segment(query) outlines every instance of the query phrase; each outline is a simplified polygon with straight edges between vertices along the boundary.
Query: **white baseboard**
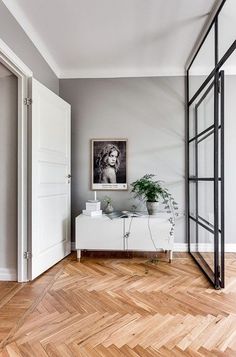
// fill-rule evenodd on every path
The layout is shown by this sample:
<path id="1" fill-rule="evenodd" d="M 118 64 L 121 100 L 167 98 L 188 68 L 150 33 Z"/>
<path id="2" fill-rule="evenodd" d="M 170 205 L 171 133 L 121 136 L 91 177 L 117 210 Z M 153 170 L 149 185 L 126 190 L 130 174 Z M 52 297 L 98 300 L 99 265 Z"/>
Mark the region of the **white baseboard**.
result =
<path id="1" fill-rule="evenodd" d="M 197 250 L 196 244 L 192 244 L 191 249 L 191 251 L 206 252 L 212 252 L 214 251 L 214 247 L 213 243 L 201 243 L 203 244 L 198 244 L 198 248 Z M 236 251 L 236 244 L 232 244 L 229 243 L 225 244 L 225 252 L 228 253 L 235 253 Z"/>
<path id="2" fill-rule="evenodd" d="M 230 244 L 226 244 L 225 247 L 225 252 L 234 253 L 236 252 L 236 244 L 232 243 L 228 243 Z"/>
<path id="3" fill-rule="evenodd" d="M 196 244 L 193 244 L 192 247 L 192 251 L 207 252 L 212 252 L 214 247 L 213 246 L 212 244 L 200 244 L 198 245 L 198 249 L 196 249 Z M 186 243 L 174 243 L 174 251 L 177 252 L 187 252 L 188 250 L 188 244 Z M 225 244 L 225 252 L 228 253 L 235 253 L 236 251 L 236 244 L 232 243 L 233 244 L 229 243 Z"/>
<path id="4" fill-rule="evenodd" d="M 186 243 L 174 243 L 174 251 L 177 252 L 187 252 L 188 250 L 188 244 Z"/>
<path id="5" fill-rule="evenodd" d="M 16 269 L 8 268 L 0 268 L 0 281 L 17 281 L 17 274 Z"/>
<path id="6" fill-rule="evenodd" d="M 177 252 L 188 252 L 188 244 L 186 243 L 180 243 L 176 242 L 175 244 L 174 242 L 174 251 Z M 208 252 L 212 251 L 212 244 L 202 244 L 198 246 L 198 251 L 201 252 Z M 225 245 L 225 252 L 230 253 L 235 253 L 236 251 L 236 244 L 232 243 L 231 245 L 230 243 Z M 71 250 L 73 251 L 77 250 L 75 248 L 75 242 L 71 242 Z M 197 250 L 195 245 L 194 244 L 192 251 L 196 251 Z"/>

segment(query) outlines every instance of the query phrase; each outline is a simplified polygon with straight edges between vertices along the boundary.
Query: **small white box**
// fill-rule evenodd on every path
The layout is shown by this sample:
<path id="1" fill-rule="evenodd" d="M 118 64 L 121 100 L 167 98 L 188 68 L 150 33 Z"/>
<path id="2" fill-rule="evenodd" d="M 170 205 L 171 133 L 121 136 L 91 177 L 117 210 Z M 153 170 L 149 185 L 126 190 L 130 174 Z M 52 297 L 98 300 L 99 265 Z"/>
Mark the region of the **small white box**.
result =
<path id="1" fill-rule="evenodd" d="M 90 211 L 92 210 L 84 210 L 82 211 L 84 215 L 91 216 L 101 216 L 102 214 L 102 210 Z"/>
<path id="2" fill-rule="evenodd" d="M 86 202 L 86 210 L 94 211 L 98 211 L 101 210 L 101 202 L 97 201 L 99 202 Z"/>

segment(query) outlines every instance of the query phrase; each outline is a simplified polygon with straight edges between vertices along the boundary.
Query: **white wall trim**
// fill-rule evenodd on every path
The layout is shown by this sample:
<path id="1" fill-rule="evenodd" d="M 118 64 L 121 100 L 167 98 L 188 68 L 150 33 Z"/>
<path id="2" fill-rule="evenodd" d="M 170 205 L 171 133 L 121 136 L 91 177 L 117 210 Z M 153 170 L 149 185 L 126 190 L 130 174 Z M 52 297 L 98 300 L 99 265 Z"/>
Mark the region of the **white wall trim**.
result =
<path id="1" fill-rule="evenodd" d="M 210 68 L 205 68 L 201 67 L 203 68 L 195 68 L 190 70 L 190 77 L 195 76 L 205 76 L 207 77 L 210 73 L 212 69 Z M 225 74 L 226 76 L 230 75 L 236 75 L 236 66 L 229 66 L 225 65 L 224 68 Z"/>
<path id="2" fill-rule="evenodd" d="M 174 243 L 174 251 L 177 252 L 187 252 L 188 250 L 188 244 L 186 243 L 176 243 L 178 242 Z"/>
<path id="3" fill-rule="evenodd" d="M 186 243 L 180 243 L 176 242 L 175 244 L 174 242 L 174 251 L 177 252 L 188 252 L 188 244 Z M 225 245 L 225 252 L 228 253 L 235 253 L 236 251 L 236 243 L 229 243 Z M 202 251 L 202 252 L 206 251 L 210 251 L 211 247 L 212 249 L 212 244 L 203 244 L 200 246 L 198 251 Z M 77 250 L 75 248 L 75 242 L 71 242 L 71 250 L 73 251 Z"/>
<path id="4" fill-rule="evenodd" d="M 165 77 L 184 76 L 185 74 L 184 68 L 154 68 L 150 69 L 150 68 L 140 70 L 132 69 L 133 68 L 128 69 L 124 69 L 120 68 L 120 69 L 109 70 L 105 69 L 100 69 L 68 70 L 62 70 L 59 74 L 59 79 L 92 78 L 131 78 L 136 77 L 140 78 L 145 77 Z"/>
<path id="5" fill-rule="evenodd" d="M 225 250 L 226 254 L 227 252 L 231 253 L 229 252 L 234 253 L 236 252 L 236 244 L 233 243 L 229 244 L 231 243 L 225 245 Z"/>
<path id="6" fill-rule="evenodd" d="M 1 38 L 0 40 L 0 51 L 2 56 L 4 55 L 5 57 L 11 61 L 12 65 L 13 65 L 18 68 L 18 70 L 24 74 L 25 76 L 30 77 L 34 74 L 33 73 L 21 60 L 8 46 Z"/>
<path id="7" fill-rule="evenodd" d="M 188 244 L 186 243 L 174 243 L 174 251 L 177 252 L 187 252 L 188 250 Z M 203 252 L 212 251 L 213 245 L 211 244 L 199 244 L 198 250 L 199 252 Z M 235 253 L 236 251 L 236 243 L 226 243 L 225 246 L 225 252 L 228 253 Z M 192 245 L 192 250 L 195 251 L 196 251 L 196 244 Z"/>
<path id="8" fill-rule="evenodd" d="M 15 0 L 2 0 L 5 5 L 11 13 L 33 43 L 43 57 L 51 68 L 57 77 L 58 77 L 59 69 L 57 64 L 51 55 L 50 52 L 43 41 L 37 33 L 33 27 L 24 14 Z"/>
<path id="9" fill-rule="evenodd" d="M 0 281 L 17 281 L 17 273 L 15 269 L 5 268 L 0 268 Z"/>
<path id="10" fill-rule="evenodd" d="M 17 179 L 17 190 L 18 194 L 17 199 L 18 204 L 17 211 L 17 227 L 17 279 L 19 282 L 28 281 L 27 264 L 27 260 L 23 258 L 23 254 L 27 249 L 28 245 L 27 236 L 28 232 L 27 228 L 28 192 L 27 178 L 28 174 L 28 159 L 27 155 L 28 145 L 28 110 L 26 105 L 24 105 L 24 98 L 28 96 L 28 79 L 32 77 L 33 73 L 6 44 L 5 42 L 0 39 L 0 62 L 4 64 L 18 79 L 18 132 L 17 136 L 18 142 L 18 156 Z"/>

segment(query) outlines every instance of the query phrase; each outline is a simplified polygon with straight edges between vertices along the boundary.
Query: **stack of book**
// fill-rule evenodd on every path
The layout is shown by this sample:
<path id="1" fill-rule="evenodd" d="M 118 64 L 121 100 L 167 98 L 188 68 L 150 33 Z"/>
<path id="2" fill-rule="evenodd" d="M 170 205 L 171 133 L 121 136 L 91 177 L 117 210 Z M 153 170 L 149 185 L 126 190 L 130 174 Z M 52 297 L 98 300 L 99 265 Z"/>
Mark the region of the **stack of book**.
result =
<path id="1" fill-rule="evenodd" d="M 84 215 L 91 216 L 101 216 L 102 214 L 101 206 L 101 202 L 96 200 L 92 200 L 87 202 L 86 203 L 86 209 L 82 211 Z"/>

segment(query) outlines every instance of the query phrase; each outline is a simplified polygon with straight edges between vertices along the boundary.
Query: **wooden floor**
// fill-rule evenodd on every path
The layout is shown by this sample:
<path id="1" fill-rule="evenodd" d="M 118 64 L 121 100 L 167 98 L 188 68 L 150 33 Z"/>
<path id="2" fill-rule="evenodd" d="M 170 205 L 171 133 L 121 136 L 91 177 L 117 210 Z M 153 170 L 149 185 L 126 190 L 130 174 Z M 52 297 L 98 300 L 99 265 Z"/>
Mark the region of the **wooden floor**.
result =
<path id="1" fill-rule="evenodd" d="M 188 254 L 176 254 L 171 265 L 163 261 L 153 262 L 143 258 L 124 259 L 84 258 L 81 263 L 76 261 L 75 255 L 70 256 L 55 266 L 32 283 L 24 284 L 0 282 L 0 356 L 24 356 L 31 357 L 60 356 L 107 357 L 124 356 L 128 357 L 177 356 L 236 356 L 236 255 L 227 255 L 227 273 L 226 290 L 214 291 Z"/>

